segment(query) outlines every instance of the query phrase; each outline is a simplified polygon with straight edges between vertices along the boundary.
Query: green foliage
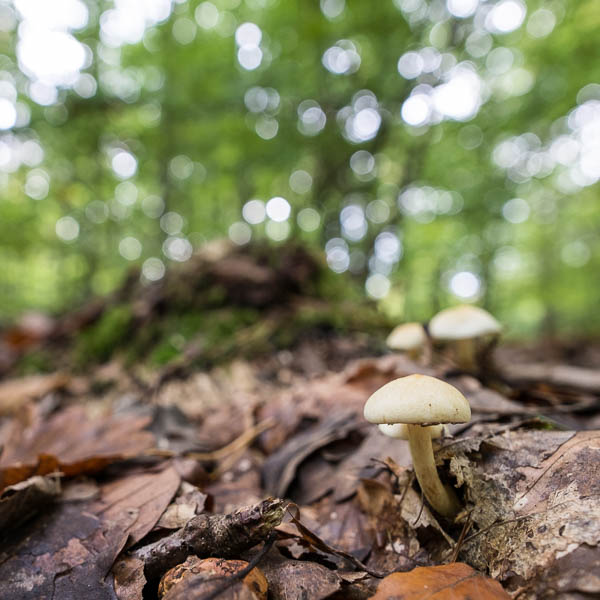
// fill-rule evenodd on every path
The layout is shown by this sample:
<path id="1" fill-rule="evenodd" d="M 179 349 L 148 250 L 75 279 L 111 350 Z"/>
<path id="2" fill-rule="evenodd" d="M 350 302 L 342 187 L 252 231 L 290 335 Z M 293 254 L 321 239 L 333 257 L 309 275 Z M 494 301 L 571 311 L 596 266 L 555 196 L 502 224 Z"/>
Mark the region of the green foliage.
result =
<path id="1" fill-rule="evenodd" d="M 113 3 L 87 0 L 88 25 L 72 33 L 90 50 L 84 80 L 59 85 L 57 98 L 46 106 L 31 99 L 35 75 L 19 68 L 17 23 L 23 17 L 7 1 L 0 1 L 0 75 L 8 98 L 13 87 L 22 113 L 31 114 L 0 135 L 0 254 L 0 310 L 6 319 L 29 307 L 53 311 L 68 308 L 91 294 L 104 294 L 118 287 L 131 263 L 142 265 L 149 278 L 161 276 L 160 265 L 186 259 L 192 247 L 219 236 L 277 242 L 288 236 L 312 247 L 326 247 L 342 296 L 349 277 L 367 282 L 367 291 L 393 319 L 428 319 L 437 309 L 460 300 L 479 301 L 509 324 L 509 331 L 523 335 L 545 329 L 570 332 L 600 330 L 598 286 L 589 285 L 600 267 L 598 189 L 592 139 L 598 111 L 600 72 L 600 48 L 595 40 L 599 22 L 596 0 L 511 3 L 527 10 L 523 23 L 509 32 L 493 31 L 491 13 L 502 0 L 480 3 L 474 16 L 456 17 L 438 0 L 384 0 L 380 2 L 273 0 L 177 0 L 163 18 L 152 21 L 149 7 L 142 39 L 136 43 L 119 42 L 108 25 Z M 267 199 L 281 195 L 292 205 L 289 226 L 268 219 L 248 226 L 242 219 L 242 207 L 250 198 Z M 237 59 L 236 28 L 245 22 L 257 23 L 262 33 L 260 66 L 245 70 Z M 397 61 L 408 52 L 428 52 L 431 64 L 415 78 L 400 76 Z M 380 126 L 360 139 L 347 135 L 354 116 L 365 106 L 381 119 Z M 476 76 L 480 90 L 435 96 L 458 72 L 453 64 Z M 407 124 L 406 101 L 420 92 L 429 100 L 429 120 L 421 126 Z M 387 262 L 375 251 L 381 233 L 393 234 L 402 246 Z M 355 207 L 367 228 L 359 235 L 341 227 L 346 207 Z M 135 174 L 119 174 L 112 161 L 120 150 L 130 153 L 138 161 Z M 82 353 L 103 354 L 112 335 L 101 326 L 99 347 L 83 348 Z M 316 209 L 321 223 L 315 230 L 303 225 L 302 209 Z M 154 360 L 161 363 L 178 352 L 166 338 Z M 574 158 L 557 150 L 559 140 L 578 143 Z M 38 143 L 45 157 L 36 162 L 35 150 L 19 150 L 26 141 Z M 310 185 L 297 186 L 290 177 L 300 171 L 310 174 Z M 574 109 L 587 106 L 579 129 L 572 124 Z M 313 106 L 313 120 L 302 124 L 302 109 Z M 328 63 L 327 55 L 338 45 L 338 63 Z M 98 85 L 95 93 L 86 93 L 81 81 Z M 319 119 L 326 118 L 322 129 L 309 131 Z M 131 27 L 137 15 L 129 15 L 123 22 Z M 480 105 L 464 112 L 476 96 Z"/>

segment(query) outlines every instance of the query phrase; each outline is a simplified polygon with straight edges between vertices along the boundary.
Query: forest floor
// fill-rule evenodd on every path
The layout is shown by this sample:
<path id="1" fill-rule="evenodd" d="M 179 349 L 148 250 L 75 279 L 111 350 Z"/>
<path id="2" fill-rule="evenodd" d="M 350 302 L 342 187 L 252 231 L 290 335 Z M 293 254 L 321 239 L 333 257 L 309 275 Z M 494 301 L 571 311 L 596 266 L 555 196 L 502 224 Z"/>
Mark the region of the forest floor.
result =
<path id="1" fill-rule="evenodd" d="M 448 348 L 436 348 L 417 361 L 385 349 L 384 340 L 391 324 L 330 280 L 317 260 L 296 247 L 282 249 L 275 258 L 263 248 L 248 253 L 215 244 L 159 284 L 142 285 L 134 273 L 119 291 L 54 320 L 33 314 L 0 333 L 0 599 L 112 600 L 237 599 L 500 599 L 593 598 L 600 594 L 600 344 L 548 342 L 489 347 L 471 373 L 458 369 Z M 414 373 L 435 376 L 457 387 L 470 400 L 472 421 L 450 427 L 434 445 L 439 476 L 454 488 L 464 508 L 453 520 L 441 517 L 424 500 L 414 476 L 407 442 L 384 436 L 361 416 L 365 400 L 384 383 Z"/>

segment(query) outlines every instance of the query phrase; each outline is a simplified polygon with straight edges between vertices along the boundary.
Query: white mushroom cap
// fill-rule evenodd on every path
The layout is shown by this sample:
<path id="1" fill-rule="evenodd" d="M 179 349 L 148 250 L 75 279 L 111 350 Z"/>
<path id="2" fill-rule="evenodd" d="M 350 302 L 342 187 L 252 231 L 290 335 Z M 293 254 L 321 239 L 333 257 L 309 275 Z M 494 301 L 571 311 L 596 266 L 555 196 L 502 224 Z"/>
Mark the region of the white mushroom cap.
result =
<path id="1" fill-rule="evenodd" d="M 470 406 L 465 397 L 455 388 L 449 384 L 439 379 L 425 375 L 415 374 L 391 381 L 380 388 L 367 400 L 364 409 L 364 416 L 367 421 L 380 424 L 392 424 L 396 423 L 419 424 L 455 423 L 469 422 L 471 415 Z"/>
<path id="2" fill-rule="evenodd" d="M 422 347 L 426 343 L 427 337 L 424 329 L 421 323 L 411 322 L 396 326 L 388 337 L 386 341 L 388 347 L 395 350 L 408 351 Z"/>
<path id="3" fill-rule="evenodd" d="M 408 430 L 406 424 L 396 423 L 398 424 L 379 424 L 378 429 L 386 436 L 398 439 L 408 440 Z M 443 436 L 444 432 L 444 426 L 440 424 L 438 425 L 429 426 L 428 429 L 432 439 L 437 439 Z"/>
<path id="4" fill-rule="evenodd" d="M 470 339 L 490 334 L 495 334 L 501 332 L 501 324 L 489 313 L 483 309 L 475 306 L 467 305 L 461 305 L 443 310 L 433 317 L 429 324 L 429 332 L 434 339 L 445 340 L 466 339 Z"/>

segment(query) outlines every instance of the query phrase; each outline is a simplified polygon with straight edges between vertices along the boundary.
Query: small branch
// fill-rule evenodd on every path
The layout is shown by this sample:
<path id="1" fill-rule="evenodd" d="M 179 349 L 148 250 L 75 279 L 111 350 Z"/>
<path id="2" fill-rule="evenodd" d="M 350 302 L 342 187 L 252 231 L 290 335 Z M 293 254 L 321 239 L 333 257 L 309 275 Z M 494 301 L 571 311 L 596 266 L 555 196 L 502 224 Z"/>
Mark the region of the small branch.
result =
<path id="1" fill-rule="evenodd" d="M 181 529 L 169 536 L 134 551 L 132 555 L 143 561 L 145 566 L 145 574 L 148 580 L 156 580 L 169 569 L 185 561 L 189 555 L 195 555 L 201 558 L 208 557 L 220 557 L 227 558 L 239 556 L 240 553 L 267 539 L 273 530 L 282 520 L 286 506 L 285 500 L 270 498 L 257 504 L 241 508 L 230 514 L 222 515 L 200 515 L 192 519 Z"/>

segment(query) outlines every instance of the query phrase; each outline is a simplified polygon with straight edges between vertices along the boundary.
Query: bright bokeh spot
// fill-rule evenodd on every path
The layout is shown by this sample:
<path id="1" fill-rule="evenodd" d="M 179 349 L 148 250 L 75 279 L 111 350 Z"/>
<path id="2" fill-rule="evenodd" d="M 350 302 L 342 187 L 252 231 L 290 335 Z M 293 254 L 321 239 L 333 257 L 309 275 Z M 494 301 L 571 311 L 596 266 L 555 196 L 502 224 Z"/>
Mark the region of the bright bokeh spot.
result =
<path id="1" fill-rule="evenodd" d="M 252 235 L 252 231 L 248 224 L 240 221 L 234 223 L 229 227 L 228 231 L 229 239 L 237 245 L 244 245 L 250 242 Z"/>
<path id="2" fill-rule="evenodd" d="M 194 15 L 196 21 L 200 27 L 207 30 L 216 27 L 219 21 L 219 12 L 216 6 L 210 2 L 203 2 L 197 6 Z"/>
<path id="3" fill-rule="evenodd" d="M 164 277 L 166 270 L 165 266 L 162 260 L 156 257 L 152 257 L 145 260 L 142 267 L 142 274 L 145 279 L 152 282 L 157 281 Z"/>
<path id="4" fill-rule="evenodd" d="M 456 296 L 462 299 L 475 299 L 479 294 L 481 290 L 481 282 L 478 276 L 469 271 L 462 271 L 454 274 L 451 278 L 449 284 L 450 291 Z"/>
<path id="5" fill-rule="evenodd" d="M 526 200 L 519 198 L 515 198 L 506 202 L 503 207 L 502 212 L 505 219 L 511 223 L 516 224 L 523 223 L 528 219 L 530 212 L 530 207 Z"/>
<path id="6" fill-rule="evenodd" d="M 193 252 L 193 248 L 190 242 L 186 238 L 179 236 L 171 236 L 166 239 L 162 247 L 163 253 L 171 260 L 179 262 L 185 262 L 190 258 Z"/>
<path id="7" fill-rule="evenodd" d="M 12 128 L 16 123 L 17 117 L 17 113 L 15 105 L 9 100 L 5 98 L 0 98 L 0 129 L 4 130 Z"/>
<path id="8" fill-rule="evenodd" d="M 299 119 L 298 124 L 298 128 L 303 135 L 314 136 L 321 132 L 326 123 L 326 115 L 318 103 L 313 100 L 305 100 L 299 104 L 297 111 Z"/>
<path id="9" fill-rule="evenodd" d="M 364 108 L 357 113 L 354 118 L 352 123 L 353 135 L 361 141 L 367 141 L 374 138 L 376 136 L 381 124 L 381 117 L 378 111 L 372 108 Z"/>
<path id="10" fill-rule="evenodd" d="M 550 34 L 553 30 L 556 24 L 556 17 L 551 10 L 544 8 L 540 8 L 531 14 L 528 20 L 526 28 L 529 35 L 535 38 L 543 38 Z"/>
<path id="11" fill-rule="evenodd" d="M 272 220 L 268 220 L 266 224 L 265 229 L 266 235 L 274 241 L 279 242 L 283 241 L 289 237 L 291 230 L 290 224 L 286 221 L 280 222 Z"/>
<path id="12" fill-rule="evenodd" d="M 121 256 L 127 260 L 131 261 L 136 260 L 141 256 L 142 250 L 142 245 L 138 239 L 134 237 L 129 236 L 122 239 L 119 244 L 119 252 Z"/>
<path id="13" fill-rule="evenodd" d="M 291 213 L 291 207 L 288 201 L 282 197 L 273 197 L 266 203 L 266 214 L 272 221 L 279 222 L 287 221 Z"/>
<path id="14" fill-rule="evenodd" d="M 131 177 L 137 172 L 137 159 L 130 152 L 124 151 L 119 151 L 114 154 L 111 161 L 111 165 L 114 172 L 119 178 L 126 179 Z"/>
<path id="15" fill-rule="evenodd" d="M 344 12 L 345 6 L 345 0 L 320 0 L 320 4 L 321 10 L 325 16 L 329 19 L 334 19 L 340 16 Z"/>
<path id="16" fill-rule="evenodd" d="M 340 217 L 340 222 L 343 236 L 347 239 L 354 242 L 360 241 L 366 234 L 368 229 L 368 225 L 362 207 L 358 205 L 350 205 L 345 207 L 341 210 Z"/>
<path id="17" fill-rule="evenodd" d="M 34 30 L 24 26 L 22 36 L 18 44 L 17 53 L 21 69 L 31 77 L 49 86 L 73 85 L 78 80 L 80 71 L 86 63 L 86 56 L 83 46 L 71 35 L 62 31 Z"/>
<path id="18" fill-rule="evenodd" d="M 102 42 L 111 47 L 119 47 L 126 44 L 135 44 L 141 41 L 147 28 L 162 22 L 170 16 L 171 10 L 171 0 L 116 0 L 114 8 L 104 11 L 100 17 L 100 31 Z"/>
<path id="19" fill-rule="evenodd" d="M 242 216 L 247 223 L 254 225 L 262 223 L 266 217 L 265 203 L 261 200 L 257 199 L 252 199 L 245 203 L 242 209 Z"/>
<path id="20" fill-rule="evenodd" d="M 451 71 L 447 82 L 435 88 L 432 93 L 433 105 L 439 113 L 451 119 L 459 121 L 467 121 L 476 115 L 482 102 L 481 94 L 482 88 L 481 80 L 474 70 L 464 64 L 460 64 Z"/>
<path id="21" fill-rule="evenodd" d="M 526 5 L 520 0 L 502 0 L 494 5 L 488 14 L 485 23 L 488 30 L 495 33 L 509 33 L 519 28 L 522 24 L 526 15 Z"/>
<path id="22" fill-rule="evenodd" d="M 348 40 L 339 40 L 336 44 L 325 51 L 322 58 L 322 62 L 326 69 L 330 72 L 337 75 L 347 75 L 355 72 L 359 69 L 361 62 L 360 56 L 354 43 Z"/>
<path id="23" fill-rule="evenodd" d="M 449 13 L 458 18 L 466 18 L 472 16 L 476 11 L 480 0 L 446 0 L 446 6 Z"/>
<path id="24" fill-rule="evenodd" d="M 235 35 L 235 39 L 238 46 L 257 46 L 260 44 L 262 37 L 262 32 L 256 24 L 249 22 L 247 22 L 240 25 L 236 30 Z"/>
<path id="25" fill-rule="evenodd" d="M 366 279 L 365 288 L 368 295 L 372 298 L 377 300 L 382 299 L 389 293 L 391 285 L 390 281 L 387 276 L 381 273 L 373 273 Z"/>
<path id="26" fill-rule="evenodd" d="M 169 211 L 163 215 L 160 219 L 160 226 L 162 230 L 170 236 L 174 236 L 178 234 L 182 231 L 184 224 L 184 220 L 182 216 L 178 213 L 174 211 Z"/>
<path id="27" fill-rule="evenodd" d="M 279 129 L 279 124 L 277 120 L 273 118 L 263 115 L 258 118 L 255 126 L 255 130 L 258 136 L 265 140 L 270 140 L 276 137 Z"/>
<path id="28" fill-rule="evenodd" d="M 409 125 L 416 127 L 426 125 L 431 114 L 430 99 L 428 95 L 422 94 L 416 94 L 409 97 L 402 105 L 401 114 L 402 119 Z"/>
<path id="29" fill-rule="evenodd" d="M 304 194 L 308 193 L 311 189 L 313 181 L 312 176 L 307 171 L 303 170 L 295 170 L 290 176 L 289 180 L 289 184 L 291 189 L 298 194 Z"/>
<path id="30" fill-rule="evenodd" d="M 79 235 L 80 228 L 77 220 L 70 216 L 66 216 L 59 219 L 56 223 L 55 230 L 58 237 L 62 240 L 67 242 L 75 240 Z"/>
<path id="31" fill-rule="evenodd" d="M 151 195 L 146 197 L 142 201 L 142 210 L 147 217 L 152 218 L 159 218 L 163 213 L 165 206 L 165 204 L 162 198 L 156 195 Z"/>
<path id="32" fill-rule="evenodd" d="M 319 213 L 315 209 L 311 208 L 305 208 L 300 210 L 297 216 L 297 221 L 298 225 L 303 231 L 310 232 L 316 231 L 319 228 L 321 220 Z"/>
<path id="33" fill-rule="evenodd" d="M 348 270 L 350 263 L 350 256 L 347 242 L 341 238 L 332 238 L 327 243 L 325 247 L 326 254 L 326 258 L 329 268 L 336 273 L 342 273 Z"/>
<path id="34" fill-rule="evenodd" d="M 252 45 L 244 45 L 239 48 L 237 55 L 239 64 L 246 70 L 254 70 L 260 66 L 263 56 L 262 50 L 258 46 Z"/>
<path id="35" fill-rule="evenodd" d="M 406 79 L 413 79 L 419 76 L 423 72 L 424 63 L 422 58 L 419 53 L 410 51 L 401 56 L 398 62 L 397 67 L 399 74 Z"/>

